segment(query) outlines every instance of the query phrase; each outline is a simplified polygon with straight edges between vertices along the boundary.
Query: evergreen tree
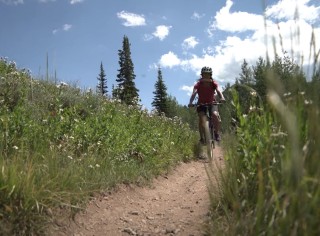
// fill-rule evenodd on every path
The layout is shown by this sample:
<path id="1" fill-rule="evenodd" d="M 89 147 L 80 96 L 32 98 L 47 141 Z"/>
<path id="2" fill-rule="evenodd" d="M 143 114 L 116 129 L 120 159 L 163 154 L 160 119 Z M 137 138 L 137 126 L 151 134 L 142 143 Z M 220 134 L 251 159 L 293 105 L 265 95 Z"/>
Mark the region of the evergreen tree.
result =
<path id="1" fill-rule="evenodd" d="M 161 69 L 159 66 L 158 71 L 158 75 L 157 80 L 155 84 L 155 91 L 152 93 L 155 95 L 153 100 L 152 105 L 157 111 L 159 114 L 163 113 L 167 115 L 168 110 L 167 97 L 168 97 L 167 92 L 167 88 L 163 80 Z"/>
<path id="2" fill-rule="evenodd" d="M 195 108 L 188 108 L 185 104 L 184 106 L 180 105 L 176 99 L 176 98 L 171 95 L 168 95 L 167 100 L 167 104 L 168 108 L 166 116 L 170 118 L 179 117 L 180 120 L 184 123 L 188 123 L 190 128 L 194 130 L 198 130 L 198 115 Z"/>
<path id="3" fill-rule="evenodd" d="M 254 74 L 255 84 L 254 88 L 259 95 L 264 103 L 266 101 L 267 89 L 267 73 L 266 73 L 268 66 L 266 62 L 264 61 L 262 57 L 259 57 L 258 61 L 256 62 L 256 66 L 253 67 Z"/>
<path id="4" fill-rule="evenodd" d="M 114 89 L 114 96 L 119 99 L 124 103 L 128 105 L 136 105 L 139 101 L 139 97 L 138 92 L 140 91 L 136 88 L 134 80 L 135 80 L 134 67 L 131 57 L 130 45 L 129 40 L 127 36 L 123 36 L 123 41 L 122 50 L 118 50 L 119 60 L 119 64 L 120 68 L 119 68 L 116 81 L 118 82 L 117 88 Z"/>
<path id="5" fill-rule="evenodd" d="M 248 65 L 247 61 L 244 58 L 243 64 L 241 66 L 241 71 L 239 81 L 240 84 L 244 84 L 249 86 L 253 86 L 254 85 L 253 72 L 251 68 Z"/>
<path id="6" fill-rule="evenodd" d="M 288 56 L 287 57 L 286 52 L 282 59 L 280 56 L 276 56 L 275 60 L 272 63 L 272 71 L 274 76 L 281 81 L 282 84 L 285 91 L 286 92 L 296 93 L 306 86 L 306 79 L 304 74 L 301 68 Z"/>
<path id="7" fill-rule="evenodd" d="M 103 96 L 106 96 L 108 91 L 107 90 L 108 86 L 107 88 L 107 81 L 105 72 L 103 66 L 102 62 L 101 61 L 100 68 L 100 72 L 97 79 L 98 79 L 97 92 L 99 94 Z"/>

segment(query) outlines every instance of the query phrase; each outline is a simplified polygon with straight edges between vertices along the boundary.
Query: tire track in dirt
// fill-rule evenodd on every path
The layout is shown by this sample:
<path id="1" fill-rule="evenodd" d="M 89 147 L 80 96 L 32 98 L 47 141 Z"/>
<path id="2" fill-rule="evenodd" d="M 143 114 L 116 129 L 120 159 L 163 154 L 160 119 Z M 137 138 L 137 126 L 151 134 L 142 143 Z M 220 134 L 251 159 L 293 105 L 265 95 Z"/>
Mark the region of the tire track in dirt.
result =
<path id="1" fill-rule="evenodd" d="M 199 161 L 194 161 L 187 163 L 182 163 L 166 176 L 161 176 L 155 179 L 150 186 L 143 187 L 131 186 L 119 186 L 115 192 L 100 197 L 92 200 L 87 206 L 86 210 L 76 215 L 75 221 L 61 227 L 53 234 L 63 236 L 67 235 L 82 236 L 118 236 L 138 235 L 167 235 L 196 236 L 203 235 L 204 231 L 203 226 L 208 219 L 208 212 L 210 203 L 208 192 L 208 176 L 206 172 L 206 168 L 209 164 Z M 216 147 L 214 151 L 214 163 L 222 164 L 222 153 L 220 147 Z"/>

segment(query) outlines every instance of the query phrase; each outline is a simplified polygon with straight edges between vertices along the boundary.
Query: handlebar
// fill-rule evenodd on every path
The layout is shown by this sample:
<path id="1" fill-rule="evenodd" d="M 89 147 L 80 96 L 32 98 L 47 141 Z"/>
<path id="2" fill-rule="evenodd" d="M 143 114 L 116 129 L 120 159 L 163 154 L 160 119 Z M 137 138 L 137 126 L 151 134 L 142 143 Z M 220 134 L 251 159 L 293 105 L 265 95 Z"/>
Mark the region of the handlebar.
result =
<path id="1" fill-rule="evenodd" d="M 211 102 L 213 103 L 208 103 L 194 104 L 189 104 L 188 107 L 197 107 L 202 106 L 217 105 L 221 105 L 224 103 L 218 102 Z"/>

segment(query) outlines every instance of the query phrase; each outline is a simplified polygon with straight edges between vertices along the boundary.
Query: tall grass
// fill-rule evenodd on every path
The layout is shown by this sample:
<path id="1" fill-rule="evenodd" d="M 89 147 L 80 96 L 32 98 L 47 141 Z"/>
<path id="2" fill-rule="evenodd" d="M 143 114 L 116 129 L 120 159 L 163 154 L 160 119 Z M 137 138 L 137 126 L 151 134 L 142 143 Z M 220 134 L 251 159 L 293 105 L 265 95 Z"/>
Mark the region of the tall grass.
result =
<path id="1" fill-rule="evenodd" d="M 14 63 L 2 58 L 0 62 L 0 197 L 0 235 L 41 235 L 46 233 L 46 226 L 55 220 L 61 208 L 73 214 L 77 210 L 84 208 L 86 201 L 95 193 L 111 189 L 120 183 L 131 184 L 145 184 L 153 177 L 166 172 L 181 161 L 189 161 L 193 156 L 193 146 L 196 136 L 190 129 L 177 118 L 171 119 L 154 115 L 138 107 L 126 106 L 116 101 L 95 95 L 91 92 L 83 92 L 76 88 L 62 83 L 57 85 L 49 81 L 35 80 L 29 75 L 27 71 L 18 69 Z"/>
<path id="2" fill-rule="evenodd" d="M 239 120 L 239 126 L 237 130 L 235 139 L 230 140 L 224 142 L 226 165 L 224 170 L 220 172 L 219 196 L 212 194 L 212 221 L 208 230 L 208 234 L 213 235 L 320 235 L 320 167 L 319 163 L 320 151 L 320 102 L 319 91 L 320 87 L 319 68 L 319 63 L 315 57 L 313 80 L 303 84 L 297 84 L 297 80 L 293 77 L 287 80 L 287 88 L 294 88 L 289 91 L 280 89 L 283 85 L 279 74 L 273 70 L 269 70 L 267 86 L 268 86 L 267 103 L 260 105 L 260 112 L 252 112 L 245 115 L 236 93 L 233 99 Z"/>

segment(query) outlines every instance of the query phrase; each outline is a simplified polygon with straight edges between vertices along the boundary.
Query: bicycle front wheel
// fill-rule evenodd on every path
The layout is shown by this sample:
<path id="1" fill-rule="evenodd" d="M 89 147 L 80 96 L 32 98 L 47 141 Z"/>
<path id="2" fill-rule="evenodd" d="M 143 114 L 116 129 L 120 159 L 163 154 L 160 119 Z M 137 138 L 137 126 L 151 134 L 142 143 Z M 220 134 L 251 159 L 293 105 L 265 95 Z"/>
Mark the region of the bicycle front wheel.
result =
<path id="1" fill-rule="evenodd" d="M 212 159 L 213 157 L 214 141 L 214 139 L 212 137 L 212 133 L 210 129 L 209 122 L 210 121 L 207 121 L 205 126 L 205 130 L 204 130 L 206 142 L 207 150 L 207 155 L 209 159 Z"/>

